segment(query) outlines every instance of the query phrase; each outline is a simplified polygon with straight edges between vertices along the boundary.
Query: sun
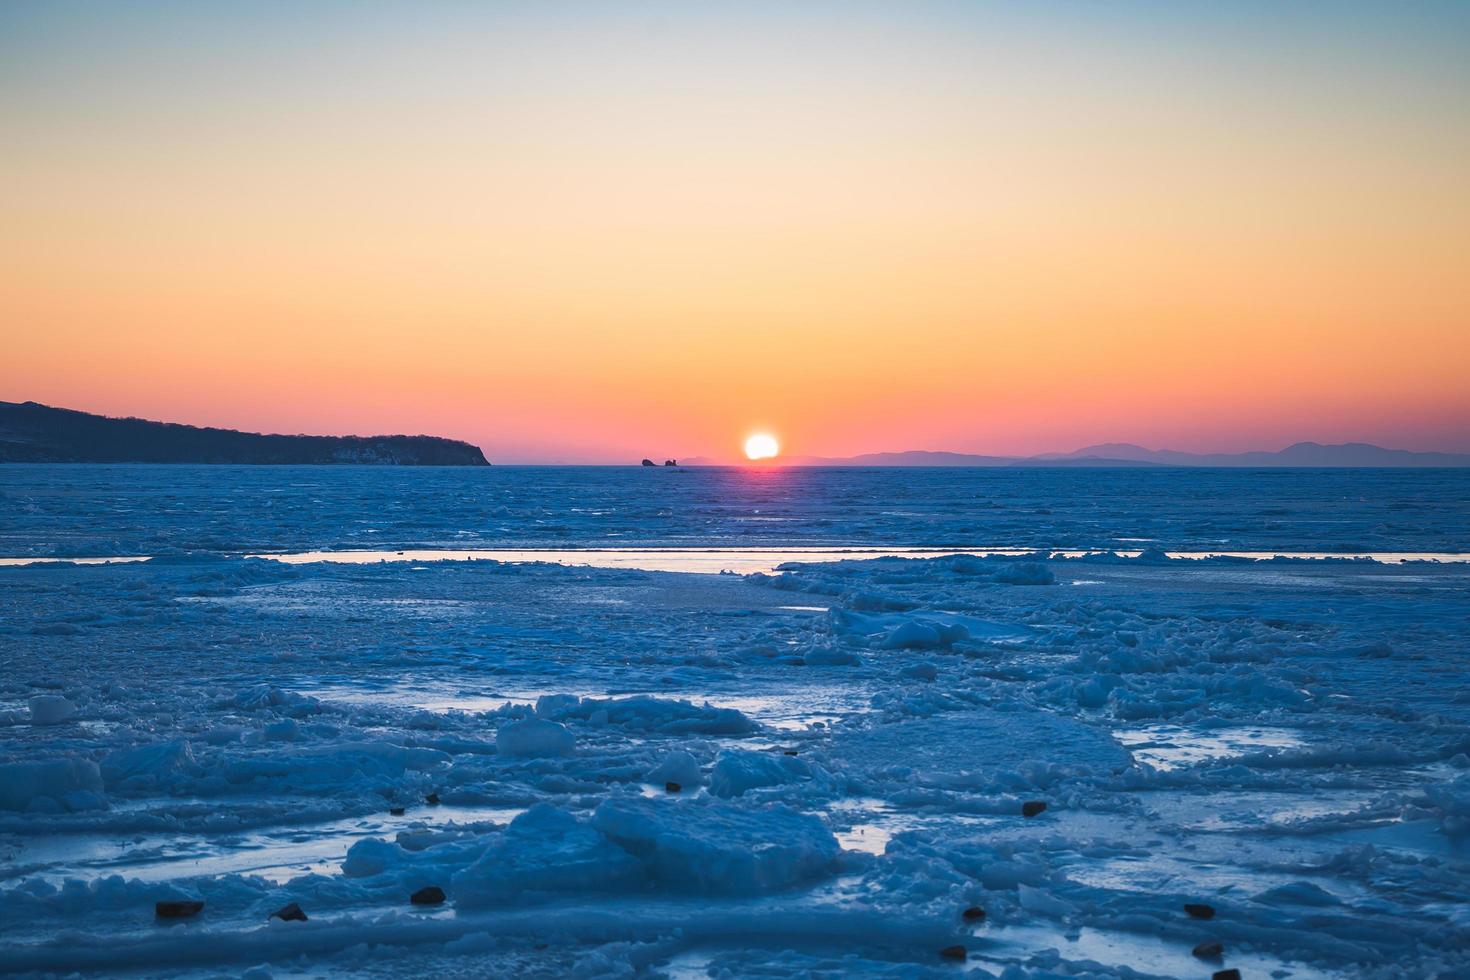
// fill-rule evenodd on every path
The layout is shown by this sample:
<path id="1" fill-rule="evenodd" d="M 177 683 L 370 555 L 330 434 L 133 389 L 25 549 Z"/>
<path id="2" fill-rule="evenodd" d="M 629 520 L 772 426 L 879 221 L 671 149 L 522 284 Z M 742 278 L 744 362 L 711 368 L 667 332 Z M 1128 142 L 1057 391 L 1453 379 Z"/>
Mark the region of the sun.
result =
<path id="1" fill-rule="evenodd" d="M 779 454 L 779 444 L 775 437 L 767 433 L 752 434 L 746 441 L 744 447 L 747 458 L 753 461 L 773 458 Z"/>

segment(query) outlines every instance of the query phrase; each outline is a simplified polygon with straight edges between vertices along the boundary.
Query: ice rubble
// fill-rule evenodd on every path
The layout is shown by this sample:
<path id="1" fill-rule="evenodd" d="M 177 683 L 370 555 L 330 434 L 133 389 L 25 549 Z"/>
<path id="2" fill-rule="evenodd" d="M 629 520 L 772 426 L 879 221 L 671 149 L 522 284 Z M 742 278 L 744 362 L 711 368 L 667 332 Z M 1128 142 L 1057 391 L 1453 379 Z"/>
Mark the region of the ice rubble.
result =
<path id="1" fill-rule="evenodd" d="M 784 890 L 834 872 L 840 848 L 821 820 L 778 806 L 753 810 L 708 800 L 679 802 L 638 799 L 604 801 L 586 821 L 549 804 L 539 804 L 513 820 L 500 839 L 490 845 L 474 863 L 453 875 L 452 894 L 457 903 L 472 907 L 557 894 L 655 889 L 716 895 L 749 895 Z"/>
<path id="2" fill-rule="evenodd" d="M 1014 976 L 1127 976 L 1143 959 L 1094 962 L 1082 936 L 1145 937 L 1187 956 L 1201 932 L 1179 909 L 1201 899 L 1221 910 L 1208 931 L 1255 974 L 1434 977 L 1470 967 L 1464 770 L 1470 726 L 1453 684 L 1463 643 L 1463 571 L 1280 563 L 1175 563 L 1156 557 L 1045 562 L 1057 581 L 1028 588 L 999 580 L 1015 560 L 951 559 L 833 563 L 750 580 L 700 583 L 639 573 L 512 567 L 304 568 L 279 579 L 220 563 L 6 572 L 3 638 L 19 669 L 77 705 L 81 724 L 31 725 L 24 713 L 0 730 L 0 835 L 17 849 L 0 882 L 6 961 L 42 972 L 99 967 L 63 935 L 84 920 L 115 960 L 150 974 L 308 960 L 349 973 L 423 955 L 450 974 L 466 962 L 590 974 L 630 956 L 650 972 L 694 951 L 739 973 L 832 969 L 871 975 L 925 975 L 941 947 L 966 942 L 982 969 Z M 288 854 L 267 874 L 193 874 L 255 828 Z M 138 932 L 153 901 L 183 894 L 207 902 L 204 920 L 183 930 Z M 95 861 L 46 854 L 44 836 L 139 842 Z M 445 887 L 455 914 L 414 912 L 405 896 L 424 884 Z M 830 614 L 780 609 L 806 589 L 834 597 Z M 417 687 L 464 696 L 441 706 L 379 696 Z M 85 658 L 72 635 L 31 632 L 30 620 L 71 623 L 86 634 Z M 300 901 L 311 922 L 262 924 L 287 901 Z M 1 695 L 20 707 L 37 691 L 11 674 Z M 609 594 L 659 604 L 659 616 L 632 615 Z M 957 911 L 975 903 L 989 911 L 986 926 L 964 926 Z M 1191 739 L 1214 748 L 1152 765 Z M 311 841 L 326 826 L 352 828 L 318 851 Z M 138 639 L 192 656 L 157 659 Z M 1028 798 L 1049 803 L 1039 818 L 1018 815 Z M 1231 735 L 1289 731 L 1280 742 Z"/>
<path id="3" fill-rule="evenodd" d="M 71 719 L 76 713 L 76 706 L 64 696 L 56 695 L 37 695 L 30 698 L 28 704 L 31 724 L 42 725 L 54 725 Z"/>
<path id="4" fill-rule="evenodd" d="M 541 718 L 557 720 L 579 719 L 598 726 L 613 726 L 636 732 L 670 735 L 692 734 L 738 736 L 751 733 L 756 728 L 749 718 L 736 709 L 694 704 L 688 701 L 646 696 L 601 699 L 589 697 L 562 696 L 544 696 L 537 701 L 535 712 Z"/>
<path id="5" fill-rule="evenodd" d="M 585 821 L 548 803 L 538 804 L 511 822 L 501 839 L 491 844 L 477 861 L 453 876 L 451 892 L 456 902 L 469 907 L 509 902 L 527 896 L 543 898 L 556 893 L 601 892 L 630 887 L 642 879 L 643 869 L 640 861 Z"/>
<path id="6" fill-rule="evenodd" d="M 495 741 L 497 752 L 508 757 L 537 758 L 570 755 L 575 748 L 575 738 L 565 725 L 540 718 L 529 718 L 506 724 L 497 731 Z"/>
<path id="7" fill-rule="evenodd" d="M 109 789 L 135 791 L 165 788 L 169 775 L 180 772 L 198 774 L 199 770 L 189 740 L 174 739 L 108 753 L 101 761 L 101 774 Z"/>
<path id="8" fill-rule="evenodd" d="M 1457 838 L 1470 837 L 1470 775 L 1461 775 L 1450 781 L 1426 788 L 1426 799 L 1438 813 L 1439 827 L 1444 834 Z"/>
<path id="9" fill-rule="evenodd" d="M 64 810 L 87 810 L 104 806 L 102 774 L 96 762 L 83 758 L 61 758 L 42 761 L 0 763 L 0 809 L 41 813 L 53 813 Z"/>
<path id="10" fill-rule="evenodd" d="M 709 787 L 711 793 L 720 797 L 735 797 L 755 789 L 803 782 L 825 774 L 801 759 L 790 756 L 731 749 L 720 754 L 710 774 Z"/>
<path id="11" fill-rule="evenodd" d="M 703 773 L 698 761 L 687 751 L 677 750 L 668 754 L 652 769 L 644 777 L 649 783 L 660 784 L 673 783 L 685 788 L 693 789 L 703 785 L 705 781 Z"/>
<path id="12" fill-rule="evenodd" d="M 592 815 L 591 826 L 641 861 L 651 882 L 665 889 L 706 893 L 744 895 L 784 890 L 834 872 L 840 849 L 831 832 L 819 818 L 780 806 L 746 807 L 711 801 L 672 802 L 641 799 L 622 799 L 603 802 Z"/>

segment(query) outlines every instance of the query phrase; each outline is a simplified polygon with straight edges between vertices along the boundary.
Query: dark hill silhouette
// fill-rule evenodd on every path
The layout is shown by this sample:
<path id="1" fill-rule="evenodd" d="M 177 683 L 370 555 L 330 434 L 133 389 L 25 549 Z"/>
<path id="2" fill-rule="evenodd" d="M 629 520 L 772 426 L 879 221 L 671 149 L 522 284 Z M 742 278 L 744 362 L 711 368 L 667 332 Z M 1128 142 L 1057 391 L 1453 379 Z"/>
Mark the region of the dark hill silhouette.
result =
<path id="1" fill-rule="evenodd" d="M 0 462 L 117 462 L 243 464 L 348 464 L 489 466 L 481 450 L 465 442 L 432 436 L 321 436 L 260 434 L 127 418 L 113 418 L 38 404 L 0 402 Z"/>

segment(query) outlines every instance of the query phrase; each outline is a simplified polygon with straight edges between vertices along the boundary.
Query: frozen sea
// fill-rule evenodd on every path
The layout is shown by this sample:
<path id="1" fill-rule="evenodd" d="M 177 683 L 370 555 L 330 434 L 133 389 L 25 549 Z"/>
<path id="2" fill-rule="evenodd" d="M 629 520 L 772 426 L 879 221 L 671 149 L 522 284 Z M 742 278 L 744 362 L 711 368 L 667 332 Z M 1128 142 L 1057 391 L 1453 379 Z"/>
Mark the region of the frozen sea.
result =
<path id="1" fill-rule="evenodd" d="M 539 468 L 447 469 L 5 465 L 0 482 L 0 973 L 157 977 L 841 977 L 1203 977 L 1234 967 L 1245 977 L 1470 977 L 1470 471 L 1063 469 L 942 470 Z M 203 901 L 192 918 L 155 919 L 157 901 Z M 411 893 L 440 887 L 442 904 L 412 905 Z M 271 918 L 294 902 L 307 920 Z"/>

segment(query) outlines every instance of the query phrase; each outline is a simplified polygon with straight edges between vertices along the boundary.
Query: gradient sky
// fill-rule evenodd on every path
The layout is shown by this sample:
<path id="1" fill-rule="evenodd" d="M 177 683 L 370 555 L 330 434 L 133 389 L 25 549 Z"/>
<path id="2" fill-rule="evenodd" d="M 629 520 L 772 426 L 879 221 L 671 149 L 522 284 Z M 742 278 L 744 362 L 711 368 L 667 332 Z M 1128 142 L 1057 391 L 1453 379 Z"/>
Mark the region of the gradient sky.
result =
<path id="1" fill-rule="evenodd" d="M 1357 439 L 1414 449 L 1470 449 L 1470 3 L 623 4 L 619 3 L 33 3 L 16 0 L 0 6 L 0 398 L 272 432 L 431 432 L 473 440 L 494 461 L 625 461 L 645 456 L 732 455 L 754 428 L 778 433 L 787 452 L 831 455 L 910 448 L 1029 454 L 1112 440 L 1211 452 Z"/>

